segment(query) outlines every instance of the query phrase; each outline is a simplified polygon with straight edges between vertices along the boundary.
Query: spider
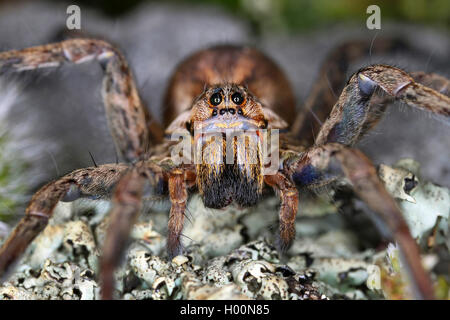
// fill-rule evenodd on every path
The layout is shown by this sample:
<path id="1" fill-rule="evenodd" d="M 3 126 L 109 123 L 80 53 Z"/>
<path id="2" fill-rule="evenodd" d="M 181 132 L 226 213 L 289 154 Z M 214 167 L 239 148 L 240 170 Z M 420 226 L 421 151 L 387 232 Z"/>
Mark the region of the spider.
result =
<path id="1" fill-rule="evenodd" d="M 32 241 L 46 226 L 58 201 L 73 201 L 79 198 L 112 199 L 111 220 L 102 255 L 100 270 L 103 299 L 112 299 L 114 286 L 113 273 L 125 249 L 129 233 L 140 212 L 143 194 L 148 186 L 158 194 L 168 194 L 171 204 L 168 226 L 167 247 L 169 258 L 183 253 L 181 237 L 189 192 L 199 191 L 206 207 L 223 208 L 234 202 L 242 206 L 254 206 L 260 198 L 264 187 L 273 188 L 280 200 L 278 237 L 275 244 L 281 253 L 286 251 L 294 238 L 299 194 L 304 189 L 324 186 L 345 178 L 351 183 L 355 192 L 382 220 L 401 249 L 418 298 L 433 299 L 432 284 L 420 261 L 420 252 L 397 205 L 377 176 L 375 167 L 363 153 L 352 146 L 377 123 L 389 102 L 395 100 L 448 118 L 450 110 L 450 98 L 442 93 L 449 89 L 449 80 L 438 75 L 419 72 L 410 74 L 393 66 L 377 64 L 364 67 L 352 75 L 342 89 L 348 64 L 369 50 L 366 42 L 355 42 L 342 45 L 330 54 L 304 108 L 297 115 L 293 91 L 284 73 L 271 59 L 255 48 L 235 45 L 219 45 L 198 51 L 179 64 L 171 79 L 165 96 L 164 115 L 165 132 L 147 110 L 140 98 L 130 69 L 124 57 L 116 47 L 106 41 L 86 38 L 76 38 L 50 44 L 0 53 L 0 74 L 40 68 L 52 68 L 68 63 L 78 64 L 96 60 L 104 71 L 102 94 L 109 128 L 117 150 L 124 162 L 78 169 L 44 186 L 34 194 L 26 210 L 26 215 L 18 224 L 0 249 L 0 275 L 5 279 L 7 273 Z M 279 164 L 273 172 L 266 173 L 259 132 L 250 134 L 251 143 L 234 140 L 224 148 L 242 161 L 214 162 L 218 158 L 222 159 L 226 155 L 218 153 L 218 146 L 203 140 L 208 133 L 222 133 L 224 129 L 232 132 L 245 129 L 266 130 L 270 133 L 279 130 Z M 177 143 L 167 136 L 177 132 L 187 132 L 191 146 L 200 143 L 201 161 L 176 163 L 171 155 Z M 321 127 L 315 127 L 315 136 L 309 132 L 310 112 L 329 115 Z M 337 99 L 330 93 L 330 86 L 343 91 Z M 396 46 L 386 41 L 381 50 L 391 50 Z"/>

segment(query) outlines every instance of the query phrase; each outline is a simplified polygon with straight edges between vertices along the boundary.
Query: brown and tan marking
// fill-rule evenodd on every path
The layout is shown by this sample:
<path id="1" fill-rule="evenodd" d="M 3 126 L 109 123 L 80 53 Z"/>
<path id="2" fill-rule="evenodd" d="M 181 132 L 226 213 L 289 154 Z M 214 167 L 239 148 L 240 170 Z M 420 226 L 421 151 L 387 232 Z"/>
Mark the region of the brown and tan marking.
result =
<path id="1" fill-rule="evenodd" d="M 350 148 L 379 120 L 378 111 L 383 111 L 385 107 L 375 108 L 376 91 L 382 89 L 388 96 L 383 103 L 399 100 L 410 106 L 420 108 L 445 117 L 449 116 L 448 80 L 438 75 L 419 73 L 410 75 L 399 69 L 384 65 L 375 65 L 361 69 L 344 85 L 345 75 L 349 62 L 362 55 L 366 46 L 359 44 L 346 44 L 333 53 L 322 69 L 320 79 L 306 103 L 306 111 L 315 110 L 322 119 L 329 116 L 320 130 L 314 145 L 307 135 L 301 136 L 302 132 L 311 130 L 308 113 L 301 112 L 296 119 L 294 94 L 285 75 L 273 61 L 254 48 L 235 46 L 217 46 L 194 53 L 179 65 L 170 82 L 165 98 L 164 123 L 167 135 L 179 131 L 191 132 L 190 142 L 194 143 L 199 139 L 194 130 L 201 128 L 213 133 L 223 128 L 282 129 L 290 127 L 291 131 L 281 132 L 279 153 L 282 164 L 274 175 L 264 175 L 262 168 L 260 143 L 253 143 L 249 154 L 241 143 L 230 144 L 235 159 L 256 160 L 254 165 L 234 163 L 216 167 L 206 160 L 199 165 L 182 163 L 176 166 L 169 156 L 175 142 L 163 138 L 162 130 L 150 115 L 140 99 L 131 73 L 125 59 L 118 49 L 105 41 L 89 39 L 71 39 L 59 43 L 0 53 L 0 73 L 55 67 L 67 63 L 82 63 L 97 59 L 105 71 L 102 93 L 109 126 L 117 148 L 128 164 L 107 164 L 96 167 L 77 170 L 41 188 L 32 198 L 23 218 L 0 249 L 0 276 L 4 277 L 31 242 L 47 224 L 58 201 L 72 201 L 81 197 L 112 198 L 111 222 L 105 244 L 101 265 L 102 295 L 103 299 L 112 299 L 114 290 L 113 273 L 126 247 L 125 243 L 130 230 L 140 211 L 144 185 L 148 183 L 158 192 L 168 194 L 171 202 L 168 230 L 168 257 L 183 253 L 181 235 L 189 190 L 197 190 L 202 194 L 206 207 L 223 207 L 234 201 L 242 205 L 254 205 L 258 200 L 264 185 L 271 187 L 278 193 L 281 203 L 279 214 L 280 221 L 278 249 L 285 252 L 295 236 L 295 219 L 298 207 L 299 190 L 320 186 L 345 177 L 351 182 L 357 195 L 368 204 L 386 226 L 395 241 L 399 243 L 418 298 L 433 299 L 431 280 L 421 265 L 419 249 L 411 236 L 399 209 L 382 185 L 371 162 L 359 151 Z M 382 42 L 373 50 L 389 50 L 388 42 Z M 336 92 L 343 91 L 338 98 L 330 96 L 330 88 Z M 153 147 L 147 153 L 150 142 Z"/>

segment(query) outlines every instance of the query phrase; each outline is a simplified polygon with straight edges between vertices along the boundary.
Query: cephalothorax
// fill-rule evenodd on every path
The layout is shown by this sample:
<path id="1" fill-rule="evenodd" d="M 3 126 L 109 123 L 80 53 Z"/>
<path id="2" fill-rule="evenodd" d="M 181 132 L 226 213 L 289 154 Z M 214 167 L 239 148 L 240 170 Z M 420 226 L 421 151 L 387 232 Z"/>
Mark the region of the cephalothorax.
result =
<path id="1" fill-rule="evenodd" d="M 103 98 L 109 127 L 118 151 L 125 164 L 107 164 L 74 171 L 44 186 L 33 196 L 24 216 L 0 250 L 0 276 L 4 275 L 39 232 L 44 229 L 58 201 L 71 201 L 83 197 L 112 198 L 111 221 L 105 243 L 101 266 L 102 296 L 111 299 L 113 290 L 113 272 L 120 260 L 130 230 L 140 211 L 144 187 L 149 183 L 156 192 L 169 195 L 171 203 L 167 240 L 168 254 L 172 257 L 183 252 L 181 238 L 188 194 L 197 190 L 202 195 L 205 207 L 222 208 L 235 201 L 243 207 L 256 204 L 264 187 L 273 187 L 280 199 L 279 221 L 280 225 L 276 245 L 282 251 L 287 249 L 295 236 L 294 224 L 298 206 L 299 189 L 321 186 L 346 176 L 356 192 L 385 223 L 402 249 L 419 298 L 433 298 L 432 287 L 428 276 L 421 266 L 419 251 L 396 204 L 377 177 L 374 165 L 359 151 L 351 148 L 379 119 L 389 100 L 396 99 L 415 107 L 448 117 L 450 110 L 450 99 L 444 94 L 449 88 L 448 80 L 435 74 L 415 73 L 410 75 L 399 69 L 385 65 L 374 65 L 361 69 L 350 77 L 338 99 L 330 95 L 329 85 L 340 91 L 344 85 L 347 61 L 340 59 L 339 64 L 332 63 L 338 57 L 355 57 L 355 52 L 364 53 L 368 43 L 346 44 L 336 50 L 325 64 L 319 81 L 314 87 L 305 107 L 296 115 L 294 97 L 289 83 L 277 65 L 256 49 L 238 46 L 218 46 L 197 52 L 179 65 L 170 82 L 164 105 L 165 133 L 151 116 L 141 101 L 128 65 L 119 51 L 107 42 L 90 39 L 71 39 L 62 42 L 15 51 L 0 53 L 0 73 L 58 66 L 64 63 L 82 63 L 96 59 L 104 69 Z M 174 161 L 172 152 L 177 143 L 168 136 L 181 132 L 186 133 L 192 146 L 200 142 L 200 162 Z M 275 171 L 268 172 L 264 169 L 270 165 L 263 160 L 261 129 L 270 132 L 279 129 L 279 147 L 275 151 L 280 159 Z M 316 140 L 305 128 L 310 110 L 320 114 L 329 114 L 328 120 L 315 132 Z M 209 134 L 221 134 L 240 131 L 250 131 L 245 141 L 234 137 L 226 144 L 228 138 L 216 145 L 210 140 L 201 140 Z M 231 162 L 226 161 L 226 152 L 231 152 Z M 351 49 L 354 55 L 342 54 Z M 331 74 L 330 83 L 323 80 Z M 389 50 L 390 45 L 384 45 L 382 50 Z M 385 92 L 382 98 L 377 91 Z"/>

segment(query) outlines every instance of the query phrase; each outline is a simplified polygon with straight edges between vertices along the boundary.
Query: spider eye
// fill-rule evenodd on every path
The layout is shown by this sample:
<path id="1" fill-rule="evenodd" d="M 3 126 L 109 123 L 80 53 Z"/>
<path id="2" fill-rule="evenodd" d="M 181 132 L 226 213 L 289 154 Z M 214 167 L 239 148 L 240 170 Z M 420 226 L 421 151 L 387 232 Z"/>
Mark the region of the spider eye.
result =
<path id="1" fill-rule="evenodd" d="M 220 93 L 218 92 L 214 93 L 210 98 L 210 103 L 215 106 L 219 105 L 222 101 L 222 97 Z"/>
<path id="2" fill-rule="evenodd" d="M 237 92 L 233 94 L 232 97 L 231 96 L 233 102 L 237 105 L 241 105 L 243 103 L 244 99 L 242 95 L 240 94 L 242 93 Z"/>
<path id="3" fill-rule="evenodd" d="M 217 109 L 215 108 L 212 113 L 212 116 L 216 116 L 218 113 Z"/>

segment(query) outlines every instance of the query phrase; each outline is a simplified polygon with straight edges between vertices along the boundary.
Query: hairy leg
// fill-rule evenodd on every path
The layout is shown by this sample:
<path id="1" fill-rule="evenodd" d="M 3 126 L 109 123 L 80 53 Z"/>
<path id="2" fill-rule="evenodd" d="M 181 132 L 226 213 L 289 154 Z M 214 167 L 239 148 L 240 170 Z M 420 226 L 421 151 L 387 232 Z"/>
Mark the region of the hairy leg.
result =
<path id="1" fill-rule="evenodd" d="M 294 183 L 284 175 L 281 172 L 274 175 L 268 175 L 264 177 L 264 180 L 267 185 L 272 186 L 279 196 L 281 203 L 279 213 L 279 234 L 276 242 L 276 246 L 279 251 L 284 252 L 290 247 L 295 237 L 295 220 L 298 208 L 298 191 Z"/>
<path id="2" fill-rule="evenodd" d="M 352 146 L 361 138 L 362 134 L 376 123 L 381 115 L 374 109 L 372 97 L 376 89 L 382 91 L 390 98 L 404 102 L 408 105 L 446 117 L 450 116 L 450 99 L 445 95 L 422 84 L 426 83 L 442 92 L 446 92 L 449 82 L 444 78 L 434 75 L 428 75 L 421 73 L 416 73 L 414 78 L 398 68 L 382 65 L 374 65 L 360 70 L 352 76 L 343 90 L 329 117 L 322 127 L 316 140 L 316 146 L 305 152 L 298 159 L 294 157 L 288 160 L 285 167 L 288 175 L 299 185 L 307 186 L 324 185 L 343 175 L 335 173 L 337 168 L 351 181 L 357 194 L 362 198 L 384 223 L 400 246 L 413 283 L 415 283 L 417 296 L 423 298 L 433 298 L 432 286 L 428 276 L 421 265 L 419 250 L 398 207 L 377 177 L 375 169 L 368 159 L 359 151 L 347 149 L 342 146 Z"/>
<path id="3" fill-rule="evenodd" d="M 190 181 L 189 176 L 189 172 L 182 169 L 169 170 L 150 161 L 148 162 L 138 163 L 134 168 L 121 178 L 116 187 L 112 201 L 113 205 L 110 213 L 112 216 L 105 241 L 103 253 L 101 261 L 100 273 L 102 286 L 102 299 L 112 299 L 114 287 L 114 271 L 119 264 L 126 246 L 127 241 L 130 232 L 140 212 L 142 204 L 142 194 L 146 182 L 157 188 L 167 179 L 171 204 L 168 231 L 167 245 L 169 257 L 173 257 L 182 253 L 182 245 L 180 239 L 184 219 L 187 197 L 187 193 L 186 184 Z"/>
<path id="4" fill-rule="evenodd" d="M 41 188 L 32 198 L 28 207 L 27 207 L 25 216 L 14 229 L 9 237 L 0 249 L 0 279 L 6 278 L 7 273 L 37 235 L 46 227 L 49 220 L 58 201 L 72 201 L 80 197 L 108 197 L 115 184 L 128 166 L 127 165 L 104 165 L 96 167 L 77 170 L 67 175 L 56 181 L 50 183 Z"/>
<path id="5" fill-rule="evenodd" d="M 392 238 L 399 244 L 408 274 L 414 287 L 414 295 L 420 299 L 434 299 L 433 288 L 429 277 L 421 263 L 420 252 L 415 240 L 411 237 L 408 226 L 400 210 L 395 201 L 386 190 L 383 184 L 377 175 L 376 170 L 372 163 L 361 151 L 348 148 L 336 143 L 331 143 L 320 146 L 313 147 L 302 154 L 297 159 L 291 158 L 285 166 L 285 174 L 300 186 L 307 187 L 324 184 L 339 178 L 346 177 L 351 183 L 356 194 L 376 213 L 377 217 L 387 229 Z"/>
<path id="6" fill-rule="evenodd" d="M 32 69 L 57 67 L 65 63 L 83 63 L 93 60 L 97 60 L 103 68 L 105 73 L 103 81 L 102 95 L 109 127 L 117 149 L 126 162 L 133 162 L 141 158 L 147 152 L 149 143 L 160 143 L 164 134 L 156 121 L 152 118 L 140 98 L 132 74 L 124 57 L 114 46 L 102 40 L 86 39 L 71 39 L 56 43 L 19 50 L 9 51 L 0 53 L 0 75 L 6 72 L 18 72 Z"/>
<path id="7" fill-rule="evenodd" d="M 324 122 L 331 111 L 337 99 L 337 95 L 341 92 L 345 85 L 347 78 L 347 73 L 351 64 L 371 54 L 385 54 L 407 49 L 408 46 L 402 39 L 380 38 L 373 42 L 364 40 L 360 41 L 351 41 L 344 43 L 336 48 L 328 54 L 320 69 L 319 76 L 313 86 L 309 95 L 299 113 L 291 129 L 292 135 L 297 138 L 306 141 L 306 145 L 310 145 L 314 144 L 314 138 L 319 131 L 321 126 L 320 122 Z"/>
<path id="8" fill-rule="evenodd" d="M 329 117 L 323 125 L 316 140 L 316 145 L 321 145 L 330 142 L 336 142 L 350 146 L 355 144 L 360 138 L 365 131 L 372 127 L 382 115 L 371 108 L 371 99 L 376 89 L 380 90 L 389 96 L 410 106 L 431 112 L 434 114 L 446 117 L 450 116 L 450 98 L 447 96 L 416 81 L 404 71 L 394 67 L 383 65 L 374 65 L 360 70 L 351 77 L 335 105 Z M 442 86 L 449 85 L 441 78 L 435 81 Z M 437 79 L 436 76 L 428 76 L 428 79 Z"/>
<path id="9" fill-rule="evenodd" d="M 116 186 L 112 200 L 112 208 L 110 212 L 111 218 L 104 245 L 100 268 L 100 275 L 102 287 L 102 299 L 113 299 L 114 282 L 114 278 L 113 274 L 115 269 L 119 264 L 126 246 L 129 234 L 140 213 L 142 202 L 142 194 L 146 177 L 139 172 L 138 168 L 135 167 L 122 177 Z"/>
<path id="10" fill-rule="evenodd" d="M 169 176 L 169 193 L 171 204 L 171 206 L 168 227 L 167 248 L 169 257 L 172 258 L 182 253 L 182 243 L 180 239 L 184 221 L 187 198 L 187 191 L 185 175 L 184 171 L 181 169 L 174 169 Z"/>
<path id="11" fill-rule="evenodd" d="M 442 76 L 435 73 L 427 73 L 421 71 L 415 72 L 410 73 L 411 77 L 417 82 L 438 92 L 447 96 L 449 96 L 450 92 L 450 81 L 446 78 Z"/>
<path id="12" fill-rule="evenodd" d="M 381 120 L 386 109 L 389 105 L 395 101 L 395 97 L 384 94 L 382 90 L 375 90 L 375 91 L 371 98 L 367 111 L 367 117 L 361 130 L 361 136 L 370 130 Z M 432 89 L 444 95 L 449 96 L 450 92 L 450 81 L 444 77 L 434 73 L 414 72 L 410 73 L 410 75 L 414 80 L 414 81 Z"/>

